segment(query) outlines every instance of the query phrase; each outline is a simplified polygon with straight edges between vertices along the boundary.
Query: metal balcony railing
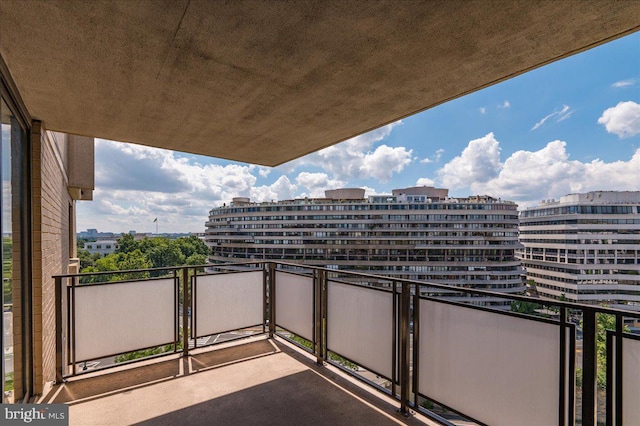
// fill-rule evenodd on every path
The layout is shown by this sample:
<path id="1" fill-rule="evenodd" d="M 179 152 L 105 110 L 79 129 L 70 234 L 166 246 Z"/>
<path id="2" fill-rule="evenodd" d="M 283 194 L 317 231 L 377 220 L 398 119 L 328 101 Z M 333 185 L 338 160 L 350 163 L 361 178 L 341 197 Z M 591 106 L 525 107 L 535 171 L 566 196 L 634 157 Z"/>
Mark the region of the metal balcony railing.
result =
<path id="1" fill-rule="evenodd" d="M 446 413 L 457 413 L 479 424 L 506 425 L 640 424 L 640 409 L 635 401 L 640 389 L 640 337 L 624 331 L 624 318 L 640 319 L 640 313 L 590 305 L 544 300 L 518 295 L 414 281 L 273 261 L 183 267 L 56 276 L 57 335 L 56 344 L 57 382 L 95 369 L 91 367 L 121 365 L 115 362 L 168 354 L 189 355 L 194 348 L 217 343 L 222 339 L 260 334 L 284 337 L 304 347 L 316 357 L 318 364 L 331 363 L 396 398 L 402 413 L 418 410 L 447 425 Z M 539 304 L 528 314 L 503 310 L 505 300 L 521 305 Z M 598 317 L 606 315 L 613 327 L 600 331 Z M 606 368 L 602 353 L 598 359 L 598 346 L 606 345 Z M 502 305 L 502 310 L 492 309 L 491 304 Z"/>

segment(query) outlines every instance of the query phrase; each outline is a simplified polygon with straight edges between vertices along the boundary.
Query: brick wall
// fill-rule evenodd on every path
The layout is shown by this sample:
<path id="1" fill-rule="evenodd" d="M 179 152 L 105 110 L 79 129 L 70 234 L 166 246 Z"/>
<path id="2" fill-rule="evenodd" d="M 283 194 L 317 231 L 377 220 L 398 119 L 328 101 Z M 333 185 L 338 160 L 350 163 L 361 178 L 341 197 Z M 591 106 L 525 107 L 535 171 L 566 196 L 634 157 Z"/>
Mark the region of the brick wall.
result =
<path id="1" fill-rule="evenodd" d="M 67 180 L 65 151 L 66 139 L 59 134 L 55 136 L 48 134 L 39 122 L 34 122 L 32 129 L 32 161 L 33 231 L 33 310 L 34 332 L 34 367 L 35 383 L 34 394 L 41 394 L 45 382 L 55 381 L 55 281 L 51 276 L 66 272 L 75 241 L 71 241 L 70 230 L 70 207 L 75 207 L 67 189 Z"/>

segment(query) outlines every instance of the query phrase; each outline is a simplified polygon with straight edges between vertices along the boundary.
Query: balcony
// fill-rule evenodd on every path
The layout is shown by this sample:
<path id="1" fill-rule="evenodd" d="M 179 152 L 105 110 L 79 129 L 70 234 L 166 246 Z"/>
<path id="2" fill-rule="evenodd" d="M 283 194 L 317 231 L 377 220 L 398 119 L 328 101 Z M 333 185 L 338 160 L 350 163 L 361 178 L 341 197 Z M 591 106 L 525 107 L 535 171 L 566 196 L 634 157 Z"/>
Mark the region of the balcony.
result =
<path id="1" fill-rule="evenodd" d="M 257 262 L 110 273 L 62 275 L 56 277 L 57 317 L 57 384 L 42 401 L 70 403 L 71 424 L 209 424 L 215 420 L 216 424 L 475 424 L 508 425 L 640 424 L 640 410 L 634 402 L 640 388 L 640 337 L 624 331 L 624 318 L 640 318 L 640 313 L 500 293 L 277 262 Z M 488 306 L 494 300 L 537 303 L 540 309 L 526 313 L 499 311 Z M 601 337 L 606 348 L 606 365 L 596 349 Z M 607 316 L 609 331 L 598 330 L 601 319 Z"/>
<path id="2" fill-rule="evenodd" d="M 169 355 L 168 360 L 121 368 L 116 372 L 93 374 L 70 380 L 52 390 L 44 401 L 70 404 L 70 424 L 85 425 L 102 424 L 107 425 L 130 424 L 176 425 L 183 424 L 193 425 L 228 424 L 255 425 L 274 424 L 283 425 L 324 424 L 410 425 L 435 424 L 422 417 L 408 418 L 397 412 L 391 400 L 370 393 L 346 379 L 335 368 L 317 367 L 314 359 L 279 339 L 269 340 L 262 336 L 212 350 L 202 349 L 184 359 Z"/>

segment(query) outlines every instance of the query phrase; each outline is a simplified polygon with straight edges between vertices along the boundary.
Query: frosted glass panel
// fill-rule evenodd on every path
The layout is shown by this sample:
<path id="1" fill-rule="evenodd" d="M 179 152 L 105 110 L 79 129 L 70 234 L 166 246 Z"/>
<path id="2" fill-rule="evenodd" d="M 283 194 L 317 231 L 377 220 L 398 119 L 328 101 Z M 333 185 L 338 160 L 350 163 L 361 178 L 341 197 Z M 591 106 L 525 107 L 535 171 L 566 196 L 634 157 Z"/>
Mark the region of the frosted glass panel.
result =
<path id="1" fill-rule="evenodd" d="M 623 425 L 640 425 L 640 406 L 638 402 L 640 394 L 640 341 L 632 338 L 623 338 L 623 361 L 623 390 L 622 394 L 623 400 Z"/>
<path id="2" fill-rule="evenodd" d="M 255 271 L 202 276 L 197 277 L 195 313 L 197 337 L 263 324 L 263 271 Z"/>
<path id="3" fill-rule="evenodd" d="M 276 274 L 276 324 L 310 341 L 313 339 L 313 309 L 314 305 L 313 290 L 313 277 L 308 277 L 277 271 Z"/>
<path id="4" fill-rule="evenodd" d="M 328 285 L 327 326 L 328 349 L 344 356 L 371 370 L 390 378 L 392 374 L 393 330 L 393 304 L 392 293 L 380 291 L 329 281 Z"/>
<path id="5" fill-rule="evenodd" d="M 169 343 L 174 341 L 175 322 L 174 279 L 169 279 L 154 280 L 75 287 L 75 336 L 76 362 Z"/>
<path id="6" fill-rule="evenodd" d="M 559 398 L 559 326 L 552 324 L 500 314 L 424 300 L 420 300 L 419 377 L 419 391 L 486 424 L 494 426 L 506 425 L 533 426 L 558 424 Z"/>

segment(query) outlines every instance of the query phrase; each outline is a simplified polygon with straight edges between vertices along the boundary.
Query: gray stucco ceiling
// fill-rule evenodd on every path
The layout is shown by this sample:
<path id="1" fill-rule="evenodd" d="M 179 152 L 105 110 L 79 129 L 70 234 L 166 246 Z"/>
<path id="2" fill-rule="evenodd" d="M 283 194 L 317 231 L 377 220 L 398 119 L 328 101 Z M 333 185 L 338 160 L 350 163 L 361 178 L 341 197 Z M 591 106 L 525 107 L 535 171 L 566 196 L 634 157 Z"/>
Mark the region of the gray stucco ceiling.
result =
<path id="1" fill-rule="evenodd" d="M 640 29 L 640 3 L 633 1 L 338 1 L 97 1 L 56 1 L 0 0 L 0 51 L 32 117 L 43 121 L 48 129 L 272 166 L 298 157 L 519 74 Z"/>

